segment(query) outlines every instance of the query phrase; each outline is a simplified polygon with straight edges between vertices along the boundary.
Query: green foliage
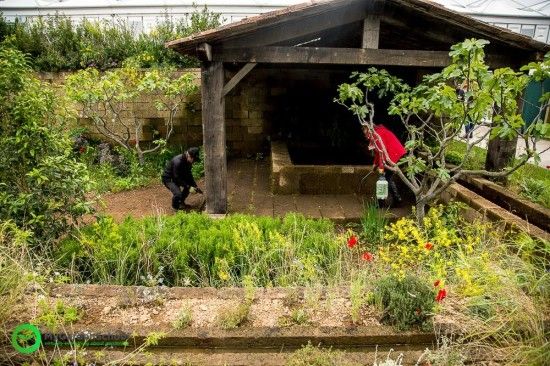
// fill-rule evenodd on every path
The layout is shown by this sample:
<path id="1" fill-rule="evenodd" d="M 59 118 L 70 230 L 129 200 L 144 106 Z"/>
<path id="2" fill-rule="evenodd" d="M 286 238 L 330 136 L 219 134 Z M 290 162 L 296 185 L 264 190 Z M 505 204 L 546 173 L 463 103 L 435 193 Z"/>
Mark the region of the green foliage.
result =
<path id="1" fill-rule="evenodd" d="M 540 203 L 546 207 L 550 207 L 550 187 L 549 183 L 544 181 L 531 178 L 524 178 L 519 182 L 520 192 L 525 197 L 534 202 Z"/>
<path id="2" fill-rule="evenodd" d="M 45 300 L 40 300 L 38 304 L 40 311 L 40 315 L 35 320 L 37 324 L 43 325 L 54 332 L 61 327 L 68 324 L 71 324 L 77 321 L 81 318 L 82 314 L 79 314 L 78 309 L 73 306 L 66 306 L 61 300 L 57 300 L 53 306 Z"/>
<path id="3" fill-rule="evenodd" d="M 64 123 L 70 116 L 62 99 L 58 98 L 49 87 L 34 77 L 23 54 L 15 50 L 0 46 L 0 115 L 3 123 L 0 129 L 0 176 L 0 220 L 11 220 L 19 227 L 30 230 L 34 233 L 34 239 L 45 247 L 49 240 L 55 239 L 80 218 L 84 214 L 90 212 L 90 205 L 86 202 L 85 194 L 89 189 L 90 182 L 84 165 L 74 159 L 71 152 L 71 143 L 64 129 Z"/>
<path id="4" fill-rule="evenodd" d="M 408 275 L 403 280 L 391 275 L 381 279 L 376 283 L 374 293 L 375 303 L 380 307 L 383 312 L 383 316 L 382 321 L 395 326 L 401 330 L 407 330 L 414 326 L 418 326 L 426 330 L 431 327 L 431 318 L 435 304 L 435 295 L 431 287 L 423 281 L 416 277 Z"/>
<path id="5" fill-rule="evenodd" d="M 192 167 L 192 173 L 195 180 L 196 180 L 204 176 L 204 159 L 205 161 L 204 150 L 202 146 L 201 145 L 199 154 L 200 158 L 200 161 L 193 164 Z"/>
<path id="6" fill-rule="evenodd" d="M 197 10 L 185 18 L 174 21 L 168 15 L 149 32 L 136 35 L 134 29 L 124 20 L 118 18 L 108 21 L 94 21 L 84 20 L 80 23 L 75 23 L 69 18 L 59 15 L 43 17 L 23 22 L 8 23 L 0 16 L 0 40 L 29 55 L 35 68 L 41 71 L 75 70 L 88 67 L 95 67 L 103 70 L 122 66 L 124 59 L 133 58 L 142 67 L 166 66 L 195 67 L 198 63 L 196 59 L 185 56 L 165 47 L 165 42 L 191 35 L 220 25 L 220 14 L 212 13 L 205 7 L 201 10 Z"/>
<path id="7" fill-rule="evenodd" d="M 363 214 L 361 218 L 362 231 L 361 235 L 368 244 L 371 249 L 382 243 L 384 234 L 384 229 L 388 223 L 388 221 L 383 210 L 379 210 L 377 201 L 375 200 L 366 204 L 363 209 Z"/>
<path id="8" fill-rule="evenodd" d="M 550 209 L 550 189 L 546 189 L 541 190 L 541 187 L 550 187 L 550 170 L 529 163 L 522 166 L 515 172 L 511 175 L 509 188 L 515 192 L 525 197 L 533 202 L 538 203 Z M 463 166 L 468 169 L 482 169 L 485 161 L 486 150 L 475 146 L 468 157 L 464 157 L 467 147 L 464 142 L 454 141 L 450 145 L 447 154 L 447 161 L 451 162 L 448 156 L 455 156 L 463 162 Z"/>
<path id="9" fill-rule="evenodd" d="M 485 63 L 484 46 L 490 42 L 483 40 L 467 39 L 451 47 L 451 64 L 438 73 L 425 76 L 422 82 L 414 87 L 410 87 L 403 81 L 391 75 L 387 71 L 371 68 L 364 72 L 351 73 L 352 82 L 341 84 L 338 88 L 338 96 L 334 101 L 340 104 L 357 117 L 365 132 L 375 140 L 379 138 L 373 127 L 382 121 L 374 121 L 375 110 L 374 95 L 379 98 L 387 96 L 392 97 L 387 113 L 400 119 L 409 134 L 405 146 L 408 152 L 399 162 L 385 161 L 386 168 L 395 172 L 415 194 L 417 223 L 421 224 L 426 205 L 438 198 L 439 194 L 462 175 L 490 175 L 496 177 L 506 177 L 533 156 L 537 160 L 536 142 L 550 127 L 541 117 L 550 100 L 550 93 L 544 94 L 539 115 L 531 124 L 525 122 L 518 112 L 518 100 L 528 82 L 550 77 L 550 56 L 545 58 L 543 62 L 533 63 L 523 68 L 526 73 L 514 71 L 510 68 L 502 68 L 491 71 Z M 526 152 L 511 168 L 500 172 L 470 171 L 464 167 L 463 162 L 467 161 L 478 137 L 470 139 L 462 161 L 451 170 L 446 164 L 446 155 L 450 145 L 468 122 L 476 126 L 487 124 L 487 117 L 492 117 L 491 127 L 484 137 L 511 139 L 521 135 L 527 144 Z M 384 157 L 386 148 L 379 140 L 376 147 Z M 456 91 L 459 86 L 464 93 L 459 95 Z"/>
<path id="10" fill-rule="evenodd" d="M 299 350 L 292 353 L 285 365 L 286 366 L 358 366 L 358 364 L 348 361 L 345 352 L 313 346 L 310 342 Z"/>
<path id="11" fill-rule="evenodd" d="M 240 286 L 244 277 L 250 275 L 258 286 L 279 286 L 306 285 L 310 283 L 330 283 L 341 276 L 341 251 L 345 249 L 338 239 L 331 221 L 307 219 L 297 214 L 289 214 L 282 219 L 241 215 L 232 215 L 220 220 L 214 220 L 205 215 L 194 213 L 181 213 L 173 216 L 136 220 L 129 218 L 118 224 L 108 217 L 99 219 L 96 223 L 83 229 L 73 238 L 65 240 L 60 246 L 56 256 L 65 268 L 69 268 L 74 259 L 74 268 L 80 272 L 82 281 L 127 285 L 143 283 L 141 278 L 162 278 L 165 285 L 174 286 Z"/>
<path id="12" fill-rule="evenodd" d="M 157 346 L 160 340 L 164 339 L 167 335 L 166 333 L 162 332 L 150 332 L 146 337 L 144 342 L 144 346 L 147 347 L 153 346 Z"/>
<path id="13" fill-rule="evenodd" d="M 126 191 L 146 186 L 159 181 L 159 178 L 168 160 L 175 154 L 171 149 L 165 148 L 158 152 L 147 154 L 144 158 L 143 164 L 140 164 L 136 155 L 131 151 L 116 147 L 112 149 L 105 143 L 99 144 L 91 143 L 80 150 L 77 149 L 75 153 L 78 160 L 86 165 L 89 172 L 92 183 L 91 190 L 98 193 Z"/>

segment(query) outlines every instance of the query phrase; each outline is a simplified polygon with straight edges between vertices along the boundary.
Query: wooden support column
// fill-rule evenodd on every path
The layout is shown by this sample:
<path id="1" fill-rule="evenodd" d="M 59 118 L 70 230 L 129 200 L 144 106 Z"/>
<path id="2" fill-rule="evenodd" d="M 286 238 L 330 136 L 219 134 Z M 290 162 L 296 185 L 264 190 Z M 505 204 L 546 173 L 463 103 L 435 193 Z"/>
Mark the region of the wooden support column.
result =
<path id="1" fill-rule="evenodd" d="M 380 21 L 380 17 L 377 15 L 367 15 L 364 21 L 363 28 L 362 49 L 378 49 L 379 45 Z"/>
<path id="2" fill-rule="evenodd" d="M 205 157 L 206 207 L 206 212 L 214 214 L 221 214 L 227 212 L 227 170 L 226 147 L 225 116 L 225 100 L 222 92 L 224 84 L 223 62 L 203 62 L 201 70 L 202 113 L 203 135 L 203 141 Z"/>

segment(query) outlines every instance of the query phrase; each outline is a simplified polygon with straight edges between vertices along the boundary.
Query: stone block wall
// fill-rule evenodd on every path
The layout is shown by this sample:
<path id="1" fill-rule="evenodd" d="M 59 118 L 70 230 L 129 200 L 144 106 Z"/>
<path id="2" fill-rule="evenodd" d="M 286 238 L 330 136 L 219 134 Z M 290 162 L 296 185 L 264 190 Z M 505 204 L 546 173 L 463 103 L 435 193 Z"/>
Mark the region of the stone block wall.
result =
<path id="1" fill-rule="evenodd" d="M 284 133 L 290 124 L 301 124 L 308 116 L 315 115 L 315 107 L 304 103 L 304 93 L 322 90 L 327 91 L 336 91 L 329 71 L 300 69 L 279 69 L 263 68 L 259 65 L 255 68 L 226 96 L 225 103 L 227 146 L 229 155 L 245 156 L 260 152 L 265 154 L 269 152 L 271 139 L 285 138 Z M 240 69 L 238 67 L 233 70 L 226 72 L 225 78 L 226 82 Z M 320 101 L 319 104 L 332 104 L 332 96 L 325 101 Z"/>
<path id="2" fill-rule="evenodd" d="M 139 133 L 138 139 L 146 144 L 160 136 L 162 137 L 166 135 L 166 127 L 165 123 L 169 115 L 169 111 L 158 111 L 154 104 L 153 99 L 150 95 L 145 95 L 138 98 L 133 103 L 128 103 L 127 108 L 123 111 L 122 116 L 124 122 L 129 125 L 133 125 L 134 117 L 143 121 L 142 129 Z M 203 144 L 202 131 L 201 104 L 200 92 L 188 99 L 176 114 L 174 120 L 174 129 L 171 137 L 169 143 L 175 146 L 198 146 Z M 38 75 L 42 80 L 50 83 L 55 86 L 63 85 L 70 72 L 64 72 L 60 73 L 42 73 Z M 77 122 L 79 126 L 88 128 L 91 136 L 92 137 L 104 140 L 105 138 L 96 130 L 91 121 L 81 115 Z M 200 86 L 200 69 L 189 69 L 176 71 L 176 77 L 186 72 L 192 72 L 196 77 L 196 81 Z M 136 139 L 136 134 L 131 127 L 131 140 Z M 82 109 L 78 108 L 78 113 L 82 114 Z M 124 131 L 121 125 L 118 132 Z"/>
<path id="3" fill-rule="evenodd" d="M 315 124 L 322 120 L 330 120 L 333 115 L 324 113 L 322 107 L 336 105 L 331 101 L 336 91 L 335 74 L 329 70 L 283 69 L 262 68 L 261 64 L 250 72 L 225 98 L 225 114 L 228 157 L 254 156 L 259 153 L 269 154 L 270 141 L 280 138 L 285 139 L 290 126 L 302 125 L 306 120 L 310 122 L 307 128 L 323 129 Z M 176 146 L 195 146 L 203 144 L 201 93 L 197 93 L 176 115 L 174 131 L 169 143 Z M 138 138 L 145 143 L 152 141 L 158 135 L 164 136 L 167 131 L 164 124 L 169 112 L 157 110 L 150 96 L 144 96 L 129 104 L 123 115 L 129 123 L 134 118 L 143 119 L 143 127 L 139 134 Z M 41 73 L 40 78 L 55 85 L 62 85 L 68 73 Z M 96 137 L 101 137 L 88 119 L 80 118 L 78 122 L 82 126 L 90 127 L 91 134 Z M 226 84 L 241 67 L 228 65 L 225 72 Z M 190 72 L 196 74 L 196 82 L 200 85 L 200 69 L 179 70 L 177 73 Z M 345 73 L 343 77 L 347 78 L 349 74 Z M 132 132 L 132 139 L 137 137 Z"/>

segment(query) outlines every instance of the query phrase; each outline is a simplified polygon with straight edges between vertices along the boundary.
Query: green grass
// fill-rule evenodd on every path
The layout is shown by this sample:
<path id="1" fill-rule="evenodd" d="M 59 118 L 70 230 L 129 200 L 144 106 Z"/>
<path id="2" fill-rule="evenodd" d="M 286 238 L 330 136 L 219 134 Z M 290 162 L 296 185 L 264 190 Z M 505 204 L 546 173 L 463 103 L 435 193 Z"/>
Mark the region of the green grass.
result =
<path id="1" fill-rule="evenodd" d="M 542 205 L 547 208 L 550 208 L 550 170 L 528 163 L 521 167 L 510 176 L 510 187 L 514 192 L 531 201 Z M 486 149 L 474 147 L 471 154 L 466 161 L 464 165 L 465 169 L 483 169 L 485 164 Z M 463 157 L 466 151 L 466 144 L 459 141 L 453 141 L 446 156 L 450 157 L 449 162 L 453 163 L 458 158 Z"/>
<path id="2" fill-rule="evenodd" d="M 341 280 L 345 271 L 344 264 L 351 253 L 345 244 L 345 239 L 339 236 L 332 222 L 328 220 L 312 220 L 298 214 L 289 214 L 282 218 L 275 218 L 244 215 L 231 215 L 223 219 L 215 220 L 198 213 L 180 213 L 176 215 L 138 219 L 127 218 L 123 223 L 115 223 L 112 218 L 101 218 L 94 224 L 84 228 L 62 242 L 58 248 L 56 258 L 66 271 L 71 273 L 77 282 L 89 281 L 94 283 L 128 285 L 209 286 L 239 286 L 247 276 L 253 277 L 255 286 L 282 286 L 307 285 L 313 283 L 330 284 Z"/>

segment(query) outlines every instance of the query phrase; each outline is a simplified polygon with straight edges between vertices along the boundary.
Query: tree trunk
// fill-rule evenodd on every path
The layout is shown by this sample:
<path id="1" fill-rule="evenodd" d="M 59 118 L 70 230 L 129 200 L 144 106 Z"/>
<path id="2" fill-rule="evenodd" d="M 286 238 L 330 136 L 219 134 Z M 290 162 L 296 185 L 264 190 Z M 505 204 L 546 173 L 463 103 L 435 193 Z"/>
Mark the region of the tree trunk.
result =
<path id="1" fill-rule="evenodd" d="M 144 155 L 142 151 L 138 150 L 137 153 L 138 151 L 138 157 L 139 165 L 142 166 L 144 165 Z"/>
<path id="2" fill-rule="evenodd" d="M 517 139 L 515 137 L 510 140 L 503 139 L 499 137 L 495 137 L 489 141 L 486 160 L 485 163 L 485 170 L 497 172 L 502 170 L 508 166 L 514 161 L 516 153 Z M 499 178 L 502 182 L 506 182 L 506 178 Z"/>
<path id="3" fill-rule="evenodd" d="M 513 163 L 516 154 L 517 136 L 515 136 L 510 140 L 497 137 L 489 140 L 487 148 L 487 154 L 485 162 L 485 169 L 489 171 L 500 171 Z M 520 94 L 516 100 L 517 104 L 518 113 L 522 115 L 523 105 L 523 101 Z M 504 183 L 508 180 L 506 177 L 497 179 Z"/>
<path id="4" fill-rule="evenodd" d="M 422 200 L 416 202 L 416 206 L 415 208 L 416 210 L 415 215 L 416 213 L 416 218 L 417 224 L 419 227 L 423 227 L 423 220 L 425 216 L 425 213 L 426 201 Z"/>

